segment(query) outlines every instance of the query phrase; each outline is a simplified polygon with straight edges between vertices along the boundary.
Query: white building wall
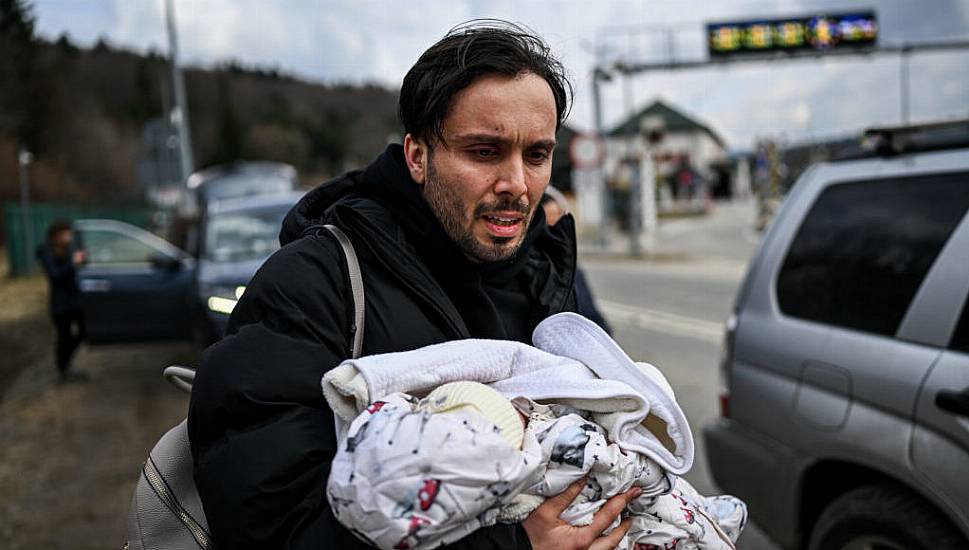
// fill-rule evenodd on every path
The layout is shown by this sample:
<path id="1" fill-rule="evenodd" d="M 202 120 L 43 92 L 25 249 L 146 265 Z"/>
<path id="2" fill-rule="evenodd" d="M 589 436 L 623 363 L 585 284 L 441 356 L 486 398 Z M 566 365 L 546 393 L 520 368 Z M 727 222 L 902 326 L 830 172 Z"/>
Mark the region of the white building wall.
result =
<path id="1" fill-rule="evenodd" d="M 675 154 L 687 153 L 690 157 L 693 167 L 705 177 L 709 178 L 713 175 L 709 167 L 711 163 L 725 159 L 726 155 L 725 149 L 707 133 L 702 131 L 692 131 L 690 132 L 671 132 L 666 134 L 658 147 L 660 152 Z M 644 138 L 638 134 L 631 138 L 625 137 L 611 137 L 605 139 L 604 173 L 606 178 L 612 180 L 621 177 L 621 171 L 620 160 L 631 153 L 637 155 L 644 151 Z M 674 169 L 672 164 L 660 167 L 661 172 Z"/>

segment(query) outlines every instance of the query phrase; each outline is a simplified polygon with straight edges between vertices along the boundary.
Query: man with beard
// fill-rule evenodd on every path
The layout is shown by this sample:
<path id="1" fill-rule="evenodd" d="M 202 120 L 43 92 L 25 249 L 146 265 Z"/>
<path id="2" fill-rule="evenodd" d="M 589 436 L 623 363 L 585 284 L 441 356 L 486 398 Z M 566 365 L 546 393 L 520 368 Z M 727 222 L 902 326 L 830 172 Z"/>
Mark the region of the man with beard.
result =
<path id="1" fill-rule="evenodd" d="M 575 310 L 574 281 L 576 253 L 574 225 L 570 215 L 548 228 L 538 203 L 550 179 L 555 134 L 567 114 L 571 90 L 562 67 L 539 37 L 520 27 L 492 20 L 458 27 L 426 51 L 403 79 L 398 112 L 406 133 L 402 145 L 391 145 L 364 170 L 348 173 L 313 190 L 286 216 L 280 236 L 283 247 L 260 268 L 233 312 L 225 338 L 206 352 L 195 382 L 189 417 L 196 482 L 217 548 L 353 549 L 367 547 L 335 519 L 324 492 L 336 445 L 333 414 L 322 397 L 320 377 L 352 354 L 353 304 L 346 265 L 339 244 L 321 225 L 334 224 L 352 240 L 362 269 L 366 298 L 363 355 L 408 350 L 456 339 L 485 338 L 529 342 L 532 329 L 550 314 Z M 601 535 L 636 492 L 617 496 L 600 511 L 591 525 L 577 529 L 557 517 L 583 487 L 580 482 L 536 510 L 522 525 L 498 525 L 478 530 L 452 548 L 613 548 L 629 526 Z"/>

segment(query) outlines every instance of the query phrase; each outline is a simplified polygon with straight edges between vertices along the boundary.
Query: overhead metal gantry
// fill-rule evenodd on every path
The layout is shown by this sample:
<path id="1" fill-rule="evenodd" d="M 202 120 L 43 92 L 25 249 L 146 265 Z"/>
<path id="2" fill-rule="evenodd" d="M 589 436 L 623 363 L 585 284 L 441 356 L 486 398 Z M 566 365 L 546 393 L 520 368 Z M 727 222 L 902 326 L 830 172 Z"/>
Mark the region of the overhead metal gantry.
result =
<path id="1" fill-rule="evenodd" d="M 600 83 L 610 81 L 614 73 L 627 77 L 648 72 L 689 70 L 730 65 L 807 60 L 815 60 L 832 57 L 866 57 L 890 55 L 899 55 L 902 63 L 901 73 L 902 123 L 908 123 L 908 62 L 911 54 L 938 51 L 969 50 L 969 40 L 949 40 L 945 41 L 909 43 L 852 49 L 813 50 L 802 50 L 787 52 L 773 52 L 761 55 L 748 54 L 701 60 L 638 63 L 619 60 L 604 66 L 596 66 L 593 70 L 593 92 L 595 104 L 595 119 L 597 133 L 602 134 Z"/>
<path id="2" fill-rule="evenodd" d="M 593 85 L 598 87 L 598 81 L 611 70 L 625 77 L 648 72 L 687 70 L 738 64 L 808 60 L 835 57 L 866 57 L 890 55 L 899 55 L 901 62 L 900 80 L 901 94 L 901 120 L 903 124 L 909 122 L 909 87 L 908 64 L 910 56 L 914 53 L 941 51 L 964 50 L 969 49 L 969 39 L 931 42 L 906 43 L 873 47 L 860 47 L 856 49 L 802 50 L 787 52 L 773 52 L 761 55 L 749 54 L 693 61 L 679 61 L 644 63 L 636 63 L 617 61 L 608 68 L 596 67 L 593 71 Z M 965 70 L 969 71 L 969 61 Z M 593 92 L 598 95 L 598 91 Z"/>

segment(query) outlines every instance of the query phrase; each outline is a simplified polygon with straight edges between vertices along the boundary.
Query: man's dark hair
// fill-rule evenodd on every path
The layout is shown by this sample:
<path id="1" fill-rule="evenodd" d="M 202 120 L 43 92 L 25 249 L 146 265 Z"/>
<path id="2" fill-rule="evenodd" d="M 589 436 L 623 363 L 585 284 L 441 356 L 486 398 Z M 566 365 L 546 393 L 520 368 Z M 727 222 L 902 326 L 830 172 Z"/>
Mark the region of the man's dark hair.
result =
<path id="1" fill-rule="evenodd" d="M 556 106 L 557 130 L 567 117 L 573 90 L 561 63 L 553 57 L 549 47 L 537 34 L 522 26 L 504 21 L 491 19 L 482 19 L 467 22 L 451 29 L 442 39 L 425 51 L 404 78 L 400 93 L 398 115 L 405 131 L 428 144 L 435 138 L 444 143 L 443 124 L 455 95 L 480 76 L 498 74 L 514 77 L 531 72 L 544 79 L 551 88 Z"/>
<path id="2" fill-rule="evenodd" d="M 48 243 L 52 242 L 56 235 L 64 231 L 68 231 L 72 230 L 72 224 L 68 221 L 63 219 L 59 219 L 52 222 L 47 228 L 46 237 Z"/>

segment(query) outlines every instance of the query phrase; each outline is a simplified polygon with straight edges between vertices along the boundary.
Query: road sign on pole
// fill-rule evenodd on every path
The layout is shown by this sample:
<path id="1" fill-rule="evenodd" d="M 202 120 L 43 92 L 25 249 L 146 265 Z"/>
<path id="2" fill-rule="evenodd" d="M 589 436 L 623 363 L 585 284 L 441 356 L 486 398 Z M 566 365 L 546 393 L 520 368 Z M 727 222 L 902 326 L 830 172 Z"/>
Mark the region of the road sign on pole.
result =
<path id="1" fill-rule="evenodd" d="M 602 140 L 598 135 L 578 134 L 572 138 L 568 146 L 568 154 L 573 167 L 573 174 L 572 179 L 578 207 L 577 211 L 580 224 L 585 227 L 596 227 L 599 242 L 604 243 L 607 237 L 605 233 L 607 227 L 605 218 L 603 214 L 605 197 L 605 185 L 601 166 L 604 156 L 604 145 Z"/>
<path id="2" fill-rule="evenodd" d="M 568 150 L 569 157 L 572 163 L 576 168 L 585 169 L 595 168 L 600 167 L 604 156 L 604 146 L 602 141 L 598 136 L 585 134 L 576 134 L 569 143 Z"/>

